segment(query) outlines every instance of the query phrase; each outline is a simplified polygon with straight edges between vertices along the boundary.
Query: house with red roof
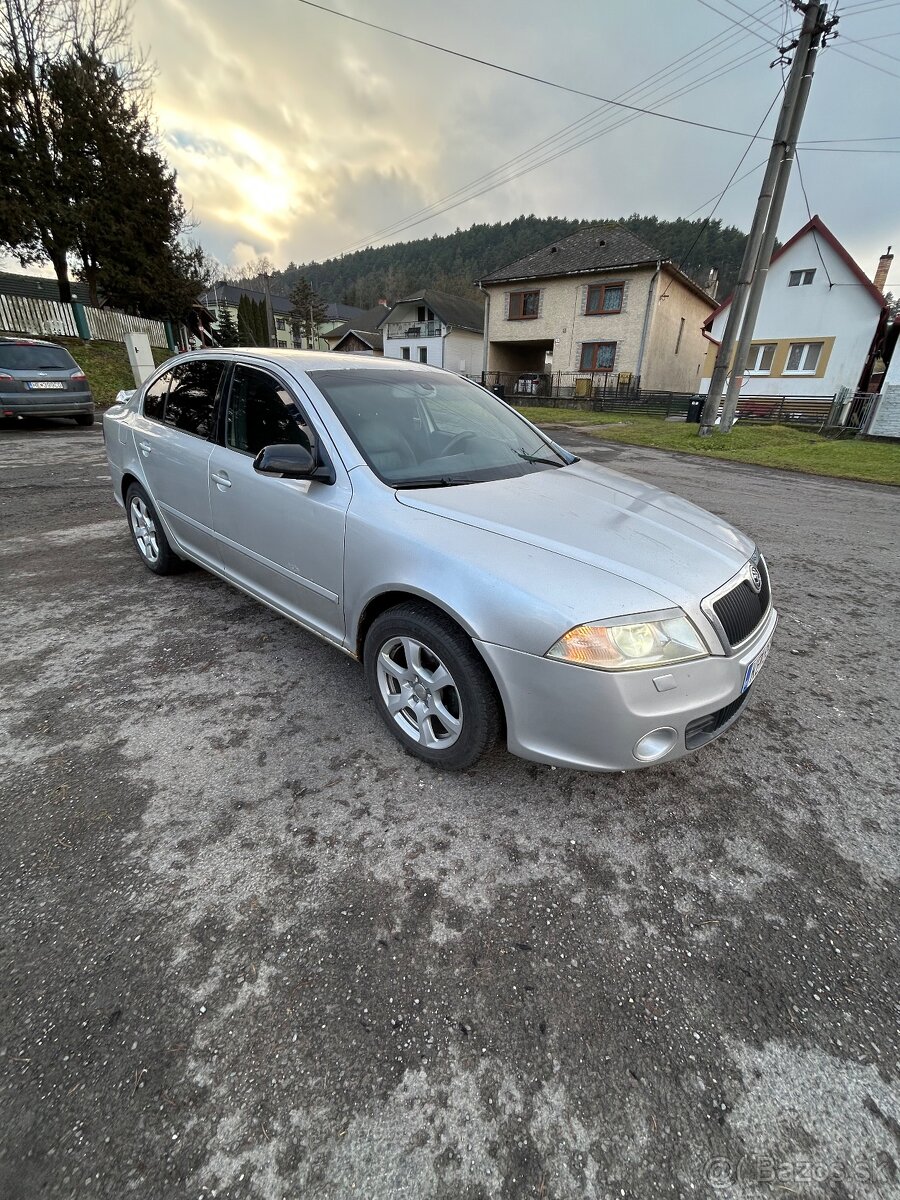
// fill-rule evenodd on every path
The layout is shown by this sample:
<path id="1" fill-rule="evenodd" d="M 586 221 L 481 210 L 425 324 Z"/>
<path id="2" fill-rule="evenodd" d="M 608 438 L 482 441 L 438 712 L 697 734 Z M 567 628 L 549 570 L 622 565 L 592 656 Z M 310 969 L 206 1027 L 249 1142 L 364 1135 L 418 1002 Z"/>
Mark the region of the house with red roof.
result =
<path id="1" fill-rule="evenodd" d="M 766 398 L 787 396 L 826 400 L 846 388 L 852 393 L 865 386 L 874 342 L 886 309 L 884 296 L 817 214 L 773 255 L 765 286 L 740 395 Z M 709 344 L 699 390 L 702 395 L 706 393 L 730 308 L 730 296 L 707 319 L 703 328 Z"/>

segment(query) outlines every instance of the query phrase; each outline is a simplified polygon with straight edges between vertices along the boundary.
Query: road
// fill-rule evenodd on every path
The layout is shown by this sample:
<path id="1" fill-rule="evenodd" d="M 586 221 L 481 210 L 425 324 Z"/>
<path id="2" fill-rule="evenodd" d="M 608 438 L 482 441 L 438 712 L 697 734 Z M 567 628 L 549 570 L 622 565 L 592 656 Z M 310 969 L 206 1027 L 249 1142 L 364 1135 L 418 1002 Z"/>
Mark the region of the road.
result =
<path id="1" fill-rule="evenodd" d="M 0 852 L 0 1195 L 6 1200 L 57 1198 L 413 1198 L 423 1200 L 818 1196 L 840 1198 L 900 1195 L 898 804 L 898 491 L 604 444 L 579 434 L 560 435 L 575 451 L 694 499 L 755 535 L 767 554 L 782 622 L 747 716 L 716 743 L 677 763 L 627 775 L 595 776 L 545 768 L 499 754 L 462 775 L 441 774 L 402 754 L 375 716 L 359 666 L 201 570 L 159 580 L 142 569 L 110 492 L 99 432 L 59 425 L 0 431 L 2 842 Z"/>

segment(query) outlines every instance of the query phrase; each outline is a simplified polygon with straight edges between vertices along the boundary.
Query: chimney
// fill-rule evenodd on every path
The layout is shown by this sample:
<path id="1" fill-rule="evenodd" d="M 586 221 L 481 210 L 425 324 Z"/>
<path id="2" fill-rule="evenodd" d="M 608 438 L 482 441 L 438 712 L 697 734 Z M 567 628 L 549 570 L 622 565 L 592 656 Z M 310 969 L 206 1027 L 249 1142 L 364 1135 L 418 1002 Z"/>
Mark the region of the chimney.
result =
<path id="1" fill-rule="evenodd" d="M 377 304 L 378 306 L 389 307 L 388 302 L 386 298 L 379 298 Z M 885 277 L 886 279 L 886 274 Z"/>
<path id="2" fill-rule="evenodd" d="M 713 266 L 709 271 L 706 283 L 703 288 L 714 301 L 716 299 L 719 287 L 719 270 Z"/>
<path id="3" fill-rule="evenodd" d="M 880 257 L 874 277 L 874 282 L 879 291 L 884 292 L 890 270 L 893 260 L 893 256 L 891 252 L 891 246 L 888 246 L 886 253 Z"/>

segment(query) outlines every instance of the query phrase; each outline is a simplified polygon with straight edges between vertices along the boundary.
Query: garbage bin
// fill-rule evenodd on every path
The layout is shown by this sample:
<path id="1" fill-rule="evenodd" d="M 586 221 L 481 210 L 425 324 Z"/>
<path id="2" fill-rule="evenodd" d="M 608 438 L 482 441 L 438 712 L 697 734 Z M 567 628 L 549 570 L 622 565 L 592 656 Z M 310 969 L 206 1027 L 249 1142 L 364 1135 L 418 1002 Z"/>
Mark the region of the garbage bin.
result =
<path id="1" fill-rule="evenodd" d="M 492 386 L 490 390 L 499 398 L 505 401 L 506 393 L 506 388 L 504 384 L 497 384 Z"/>
<path id="2" fill-rule="evenodd" d="M 703 406 L 705 401 L 704 397 L 700 396 L 689 400 L 687 415 L 686 419 L 688 423 L 700 423 Z"/>

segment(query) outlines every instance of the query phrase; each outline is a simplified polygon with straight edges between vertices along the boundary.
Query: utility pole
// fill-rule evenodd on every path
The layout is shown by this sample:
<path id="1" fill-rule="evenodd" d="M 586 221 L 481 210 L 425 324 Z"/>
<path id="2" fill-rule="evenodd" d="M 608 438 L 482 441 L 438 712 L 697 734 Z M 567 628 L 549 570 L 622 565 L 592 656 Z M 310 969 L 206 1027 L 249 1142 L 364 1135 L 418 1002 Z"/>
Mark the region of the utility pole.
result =
<path id="1" fill-rule="evenodd" d="M 272 303 L 270 291 L 269 277 L 268 273 L 263 273 L 268 335 L 269 339 L 269 347 L 277 346 L 277 342 Z"/>
<path id="2" fill-rule="evenodd" d="M 812 0 L 805 4 L 795 3 L 794 7 L 804 12 L 803 25 L 797 41 L 769 157 L 746 246 L 738 280 L 733 293 L 726 323 L 701 417 L 700 436 L 709 436 L 713 431 L 726 379 L 730 372 L 728 395 L 722 417 L 721 432 L 727 432 L 733 422 L 740 387 L 766 274 L 769 266 L 800 127 L 808 96 L 818 47 L 823 35 L 837 21 L 825 22 L 826 5 Z"/>

